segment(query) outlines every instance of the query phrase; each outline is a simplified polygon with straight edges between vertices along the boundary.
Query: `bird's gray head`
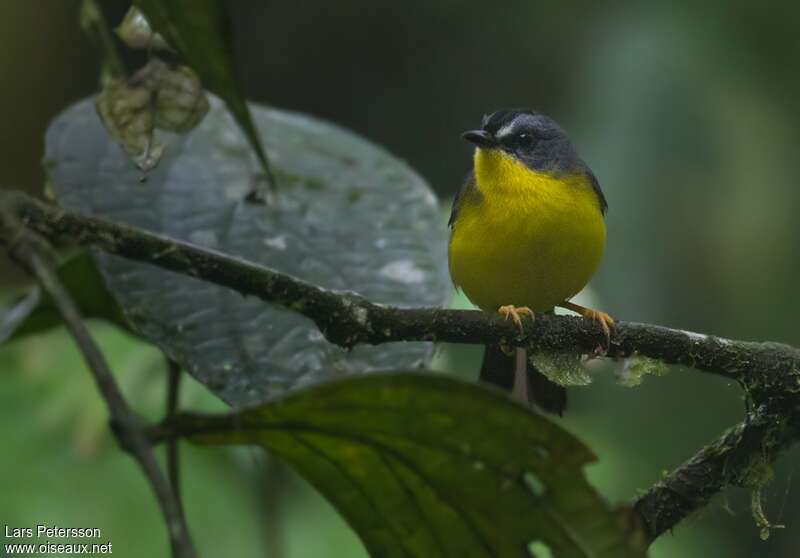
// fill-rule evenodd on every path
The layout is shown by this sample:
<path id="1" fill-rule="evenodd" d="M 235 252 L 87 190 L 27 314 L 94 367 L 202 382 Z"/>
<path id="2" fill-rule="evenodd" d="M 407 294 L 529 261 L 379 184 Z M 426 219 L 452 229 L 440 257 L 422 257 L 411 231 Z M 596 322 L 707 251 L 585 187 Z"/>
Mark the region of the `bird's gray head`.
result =
<path id="1" fill-rule="evenodd" d="M 502 109 L 483 117 L 481 129 L 465 132 L 462 137 L 480 148 L 487 149 L 501 149 L 522 162 L 531 169 L 554 173 L 569 173 L 581 169 L 583 165 L 565 131 L 553 120 L 545 115 L 526 109 Z"/>

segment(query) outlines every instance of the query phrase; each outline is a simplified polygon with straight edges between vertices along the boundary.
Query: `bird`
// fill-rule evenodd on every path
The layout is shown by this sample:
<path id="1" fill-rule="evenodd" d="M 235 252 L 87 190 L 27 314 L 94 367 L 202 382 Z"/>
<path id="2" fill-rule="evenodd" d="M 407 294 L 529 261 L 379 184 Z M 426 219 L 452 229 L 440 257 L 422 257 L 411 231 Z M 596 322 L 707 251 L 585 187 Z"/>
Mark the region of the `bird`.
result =
<path id="1" fill-rule="evenodd" d="M 614 322 L 609 314 L 581 306 L 570 301 L 590 280 L 599 266 L 605 249 L 607 201 L 594 173 L 580 157 L 564 129 L 550 117 L 527 108 L 500 109 L 483 117 L 480 128 L 464 132 L 461 137 L 474 146 L 472 167 L 453 201 L 449 223 L 448 266 L 453 283 L 479 309 L 511 320 L 523 331 L 523 319 L 533 320 L 537 314 L 551 313 L 557 306 L 571 310 L 590 320 L 598 322 L 608 337 Z M 513 391 L 523 400 L 534 403 L 542 410 L 561 415 L 566 407 L 566 389 L 548 379 L 529 362 L 524 349 L 511 349 L 497 345 L 486 345 L 479 379 Z"/>

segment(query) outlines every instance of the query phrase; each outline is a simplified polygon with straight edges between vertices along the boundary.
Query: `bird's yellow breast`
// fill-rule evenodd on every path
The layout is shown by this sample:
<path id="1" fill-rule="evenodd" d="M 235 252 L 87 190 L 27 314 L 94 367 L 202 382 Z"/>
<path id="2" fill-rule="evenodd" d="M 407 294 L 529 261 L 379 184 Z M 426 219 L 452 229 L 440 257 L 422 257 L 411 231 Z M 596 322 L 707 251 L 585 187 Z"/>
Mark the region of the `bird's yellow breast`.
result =
<path id="1" fill-rule="evenodd" d="M 571 175 L 555 176 L 534 171 L 499 149 L 477 149 L 474 158 L 476 191 L 462 197 L 453 227 L 449 247 L 449 268 L 454 282 L 474 304 L 486 311 L 495 311 L 501 305 L 527 306 L 536 312 L 546 311 L 577 294 L 587 283 L 599 265 L 605 246 L 605 224 L 598 199 L 587 176 L 582 172 Z"/>

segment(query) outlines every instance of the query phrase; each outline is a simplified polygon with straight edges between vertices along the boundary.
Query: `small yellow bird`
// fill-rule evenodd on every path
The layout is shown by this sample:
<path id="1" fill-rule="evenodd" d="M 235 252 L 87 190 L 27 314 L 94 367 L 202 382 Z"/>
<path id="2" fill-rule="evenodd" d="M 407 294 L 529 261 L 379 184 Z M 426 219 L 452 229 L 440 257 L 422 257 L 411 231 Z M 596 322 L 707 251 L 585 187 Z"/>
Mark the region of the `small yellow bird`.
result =
<path id="1" fill-rule="evenodd" d="M 604 218 L 607 203 L 594 174 L 578 155 L 574 146 L 562 128 L 548 116 L 526 109 L 505 109 L 483 117 L 481 129 L 465 132 L 462 137 L 475 145 L 473 168 L 454 201 L 450 218 L 449 267 L 452 280 L 476 306 L 487 312 L 498 312 L 521 327 L 522 317 L 550 311 L 557 305 L 599 322 L 607 333 L 614 322 L 608 314 L 582 307 L 569 301 L 588 283 L 598 266 L 604 251 L 606 234 Z M 515 360 L 498 346 L 487 346 L 480 379 L 518 391 L 526 401 L 531 399 L 545 410 L 561 414 L 566 406 L 566 391 L 527 364 L 524 351 L 517 350 L 515 378 Z"/>

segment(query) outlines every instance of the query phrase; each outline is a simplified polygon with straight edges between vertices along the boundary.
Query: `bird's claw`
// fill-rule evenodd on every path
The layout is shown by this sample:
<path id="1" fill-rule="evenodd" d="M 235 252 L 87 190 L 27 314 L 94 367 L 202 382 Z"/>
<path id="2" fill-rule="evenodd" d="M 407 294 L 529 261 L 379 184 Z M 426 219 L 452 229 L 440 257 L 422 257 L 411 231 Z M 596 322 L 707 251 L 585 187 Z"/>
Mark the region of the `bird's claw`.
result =
<path id="1" fill-rule="evenodd" d="M 535 313 L 528 307 L 516 307 L 512 305 L 506 305 L 498 307 L 498 313 L 507 321 L 510 317 L 521 333 L 525 333 L 522 324 L 522 316 L 525 315 L 530 317 L 531 321 L 535 320 Z"/>
<path id="2" fill-rule="evenodd" d="M 606 337 L 606 346 L 610 346 L 610 336 L 611 330 L 614 326 L 614 320 L 608 313 L 590 309 L 586 309 L 583 313 L 583 317 L 599 323 Z"/>

